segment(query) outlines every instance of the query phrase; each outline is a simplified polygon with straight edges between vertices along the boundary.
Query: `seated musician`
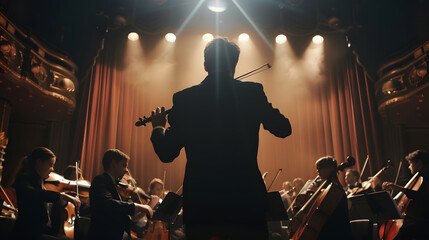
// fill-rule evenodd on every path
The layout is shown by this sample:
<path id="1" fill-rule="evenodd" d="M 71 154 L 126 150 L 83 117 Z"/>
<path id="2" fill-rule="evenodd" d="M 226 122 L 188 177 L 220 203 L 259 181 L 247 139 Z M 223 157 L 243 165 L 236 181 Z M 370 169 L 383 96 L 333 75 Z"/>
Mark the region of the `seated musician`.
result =
<path id="1" fill-rule="evenodd" d="M 325 224 L 319 235 L 318 239 L 352 239 L 351 236 L 349 221 L 349 217 L 347 201 L 347 196 L 346 198 L 345 192 L 341 200 L 336 209 Z M 321 180 L 324 181 L 329 178 L 331 178 L 333 184 L 342 187 L 338 179 L 336 171 L 337 171 L 337 162 L 332 156 L 326 156 L 321 158 L 316 161 L 316 167 Z"/>
<path id="2" fill-rule="evenodd" d="M 283 189 L 280 191 L 279 192 L 283 201 L 285 206 L 289 206 L 293 200 L 293 197 L 294 189 L 291 182 L 289 181 L 284 181 L 282 185 Z"/>
<path id="3" fill-rule="evenodd" d="M 14 184 L 16 189 L 19 213 L 13 234 L 13 238 L 20 239 L 49 239 L 66 238 L 58 235 L 60 223 L 59 215 L 52 214 L 57 210 L 57 206 L 64 206 L 67 201 L 79 206 L 80 202 L 78 199 L 67 194 L 45 190 L 44 181 L 54 169 L 54 165 L 56 161 L 56 156 L 49 148 L 39 147 L 32 151 L 30 155 L 25 158 L 22 166 L 17 176 Z"/>
<path id="4" fill-rule="evenodd" d="M 153 178 L 149 184 L 149 195 L 153 195 L 162 198 L 164 197 L 164 192 L 163 194 L 164 188 L 164 183 L 161 179 L 157 178 Z"/>
<path id="5" fill-rule="evenodd" d="M 345 174 L 345 180 L 346 186 L 344 189 L 347 195 L 353 193 L 354 191 L 355 190 L 362 187 L 362 185 L 359 181 L 360 176 L 359 175 L 358 171 L 354 169 L 348 169 Z"/>
<path id="6" fill-rule="evenodd" d="M 76 179 L 76 166 L 72 165 L 68 165 L 64 171 L 63 174 L 64 178 L 70 180 L 83 180 L 84 178 L 82 176 L 82 172 L 80 168 L 78 170 L 78 179 Z"/>
<path id="7" fill-rule="evenodd" d="M 89 240 L 99 239 L 120 240 L 129 237 L 129 229 L 131 220 L 130 216 L 134 216 L 135 220 L 148 214 L 151 217 L 153 213 L 151 206 L 141 204 L 122 201 L 121 197 L 118 193 L 116 187 L 116 181 L 121 178 L 127 171 L 129 156 L 117 149 L 110 149 L 105 152 L 102 162 L 104 170 L 104 173 L 95 177 L 91 184 L 90 193 L 91 224 L 87 238 Z"/>
<path id="8" fill-rule="evenodd" d="M 293 198 L 294 200 L 299 193 L 303 187 L 304 185 L 304 180 L 301 178 L 295 178 L 292 183 L 293 185 L 294 190 L 293 193 Z"/>
<path id="9" fill-rule="evenodd" d="M 410 163 L 409 168 L 412 174 L 416 174 L 418 172 L 423 178 L 423 183 L 417 191 L 399 186 L 390 182 L 384 182 L 382 187 L 404 192 L 407 197 L 411 200 L 405 212 L 406 213 L 403 224 L 399 232 L 398 238 L 401 240 L 406 239 L 428 239 L 427 226 L 429 226 L 429 184 L 427 180 L 429 177 L 429 153 L 422 150 L 417 150 L 407 155 L 405 159 Z"/>

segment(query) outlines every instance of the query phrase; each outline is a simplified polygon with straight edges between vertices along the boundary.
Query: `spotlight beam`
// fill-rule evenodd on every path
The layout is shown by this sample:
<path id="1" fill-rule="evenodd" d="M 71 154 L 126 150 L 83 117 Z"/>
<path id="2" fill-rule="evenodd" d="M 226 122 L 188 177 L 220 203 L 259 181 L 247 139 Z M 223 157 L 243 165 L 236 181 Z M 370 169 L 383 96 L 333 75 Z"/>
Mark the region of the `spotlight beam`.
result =
<path id="1" fill-rule="evenodd" d="M 189 15 L 187 17 L 178 30 L 176 34 L 178 37 L 185 28 L 198 10 L 205 1 L 206 0 L 200 0 Z"/>
<path id="2" fill-rule="evenodd" d="M 273 49 L 273 47 L 263 34 L 256 25 L 250 18 L 242 8 L 237 2 L 236 0 L 232 0 L 232 1 L 235 5 L 240 11 L 247 20 L 257 32 L 264 41 L 268 46 L 272 51 Z"/>

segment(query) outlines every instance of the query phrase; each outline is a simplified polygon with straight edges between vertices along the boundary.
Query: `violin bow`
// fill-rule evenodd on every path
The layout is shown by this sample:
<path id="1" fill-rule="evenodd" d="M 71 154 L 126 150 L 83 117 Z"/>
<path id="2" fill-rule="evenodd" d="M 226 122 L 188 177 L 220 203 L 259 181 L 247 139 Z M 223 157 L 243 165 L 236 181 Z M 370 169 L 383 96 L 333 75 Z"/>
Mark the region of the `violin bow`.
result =
<path id="1" fill-rule="evenodd" d="M 165 197 L 165 187 L 166 173 L 166 169 L 164 169 L 163 181 L 163 185 L 162 194 L 164 200 Z"/>
<path id="2" fill-rule="evenodd" d="M 131 181 L 131 184 L 135 191 L 137 189 L 135 184 L 134 182 L 135 180 L 133 177 L 131 174 L 131 171 L 130 173 L 129 169 L 127 169 L 127 172 L 131 179 L 133 179 L 134 181 Z M 136 194 L 139 200 L 140 204 L 141 204 L 143 203 L 139 193 Z"/>
<path id="3" fill-rule="evenodd" d="M 79 169 L 79 161 L 78 159 L 75 163 L 76 172 L 75 170 L 76 178 L 76 195 L 77 199 L 81 199 L 79 197 L 79 183 L 78 185 L 79 175 L 78 173 Z M 79 218 L 79 209 L 77 206 L 75 209 L 76 213 L 76 217 Z"/>
<path id="4" fill-rule="evenodd" d="M 278 177 L 280 173 L 282 170 L 280 167 L 279 170 L 277 172 L 275 177 L 272 181 L 267 190 L 268 191 L 269 191 L 274 182 Z"/>
<path id="5" fill-rule="evenodd" d="M 178 195 L 180 194 L 178 194 L 179 192 L 183 187 L 183 183 L 177 190 L 175 193 Z"/>
<path id="6" fill-rule="evenodd" d="M 394 184 L 398 184 L 397 183 L 399 176 L 400 171 L 402 167 L 403 161 L 404 160 L 401 160 L 398 167 L 397 173 L 395 179 Z M 391 190 L 390 193 L 393 194 L 393 190 Z"/>
<path id="7" fill-rule="evenodd" d="M 359 181 L 363 181 L 361 180 L 364 172 L 369 161 L 369 155 L 367 155 L 365 162 L 359 177 Z"/>
<path id="8" fill-rule="evenodd" d="M 13 210 L 17 210 L 16 209 L 12 202 L 8 196 L 8 195 L 5 191 L 3 187 L 0 185 L 0 188 L 3 193 L 5 196 L 7 200 L 10 204 Z"/>

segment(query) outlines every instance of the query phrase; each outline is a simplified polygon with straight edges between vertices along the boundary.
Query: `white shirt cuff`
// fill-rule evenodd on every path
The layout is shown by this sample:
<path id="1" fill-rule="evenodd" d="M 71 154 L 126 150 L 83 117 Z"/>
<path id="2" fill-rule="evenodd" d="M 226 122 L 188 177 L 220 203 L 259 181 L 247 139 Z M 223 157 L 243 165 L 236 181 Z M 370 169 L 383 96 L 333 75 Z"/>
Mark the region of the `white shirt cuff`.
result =
<path id="1" fill-rule="evenodd" d="M 157 126 L 153 127 L 153 128 L 152 132 L 153 131 L 157 129 L 162 129 L 164 133 L 165 129 L 165 127 L 161 126 Z"/>

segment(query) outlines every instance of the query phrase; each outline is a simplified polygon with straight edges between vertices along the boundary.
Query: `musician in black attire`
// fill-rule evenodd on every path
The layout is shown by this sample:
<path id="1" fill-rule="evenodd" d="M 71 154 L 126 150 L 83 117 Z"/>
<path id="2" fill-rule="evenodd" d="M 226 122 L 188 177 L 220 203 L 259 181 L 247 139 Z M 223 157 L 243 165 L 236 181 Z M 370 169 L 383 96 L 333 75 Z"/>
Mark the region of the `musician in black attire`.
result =
<path id="1" fill-rule="evenodd" d="M 129 238 L 129 232 L 131 216 L 135 216 L 135 218 L 142 217 L 144 213 L 152 216 L 152 210 L 150 206 L 141 204 L 122 201 L 121 197 L 116 190 L 116 183 L 127 171 L 129 157 L 124 153 L 116 149 L 110 149 L 104 154 L 102 162 L 103 163 L 104 173 L 95 177 L 91 183 L 90 192 L 91 223 L 87 238 L 89 240 L 101 239 L 106 240 L 120 240 L 125 238 Z"/>
<path id="2" fill-rule="evenodd" d="M 345 192 L 344 192 L 339 203 L 333 213 L 323 227 L 320 233 L 318 239 L 321 240 L 333 240 L 352 239 L 349 221 L 349 215 L 347 202 L 347 198 Z M 337 162 L 332 156 L 326 156 L 321 158 L 316 161 L 316 167 L 322 182 L 327 179 L 331 178 L 331 182 L 341 189 L 343 189 L 338 179 L 337 174 Z"/>
<path id="3" fill-rule="evenodd" d="M 416 239 L 420 240 L 428 239 L 429 213 L 429 169 L 429 152 L 422 150 L 417 150 L 407 155 L 405 159 L 410 163 L 409 168 L 412 174 L 416 174 L 418 172 L 421 177 L 423 177 L 423 183 L 417 191 L 411 189 L 407 189 L 395 184 L 388 182 L 383 183 L 383 188 L 391 189 L 404 192 L 409 199 L 411 199 L 407 208 L 406 208 L 404 221 L 397 238 L 401 240 Z"/>
<path id="4" fill-rule="evenodd" d="M 362 184 L 359 181 L 360 177 L 358 171 L 354 169 L 348 169 L 345 174 L 345 180 L 346 186 L 344 189 L 346 193 L 347 194 L 351 194 L 355 191 L 360 188 L 362 188 Z"/>
<path id="5" fill-rule="evenodd" d="M 49 239 L 66 238 L 59 235 L 60 219 L 59 211 L 63 208 L 67 202 L 72 202 L 79 207 L 80 201 L 76 198 L 66 194 L 45 190 L 44 185 L 44 179 L 48 178 L 50 173 L 53 172 L 56 159 L 55 154 L 47 148 L 39 147 L 32 151 L 30 155 L 25 158 L 21 169 L 16 178 L 14 185 L 16 190 L 19 213 L 18 218 L 13 232 L 12 238 L 17 239 Z"/>
<path id="6" fill-rule="evenodd" d="M 184 218 L 187 239 L 205 240 L 214 237 L 221 239 L 255 239 L 262 240 L 267 238 L 267 227 L 265 217 L 268 202 L 265 187 L 257 164 L 258 138 L 260 125 L 278 137 L 285 138 L 291 134 L 290 122 L 268 102 L 261 84 L 252 82 L 244 82 L 233 79 L 239 55 L 239 47 L 223 38 L 216 38 L 205 47 L 204 54 L 204 66 L 209 75 L 200 84 L 175 93 L 173 97 L 173 106 L 168 118 L 170 127 L 165 130 L 166 116 L 163 108 L 158 108 L 152 112 L 152 124 L 154 128 L 151 139 L 156 153 L 163 162 L 171 162 L 179 155 L 181 148 L 185 148 L 187 159 L 185 177 L 183 185 L 184 207 Z"/>

